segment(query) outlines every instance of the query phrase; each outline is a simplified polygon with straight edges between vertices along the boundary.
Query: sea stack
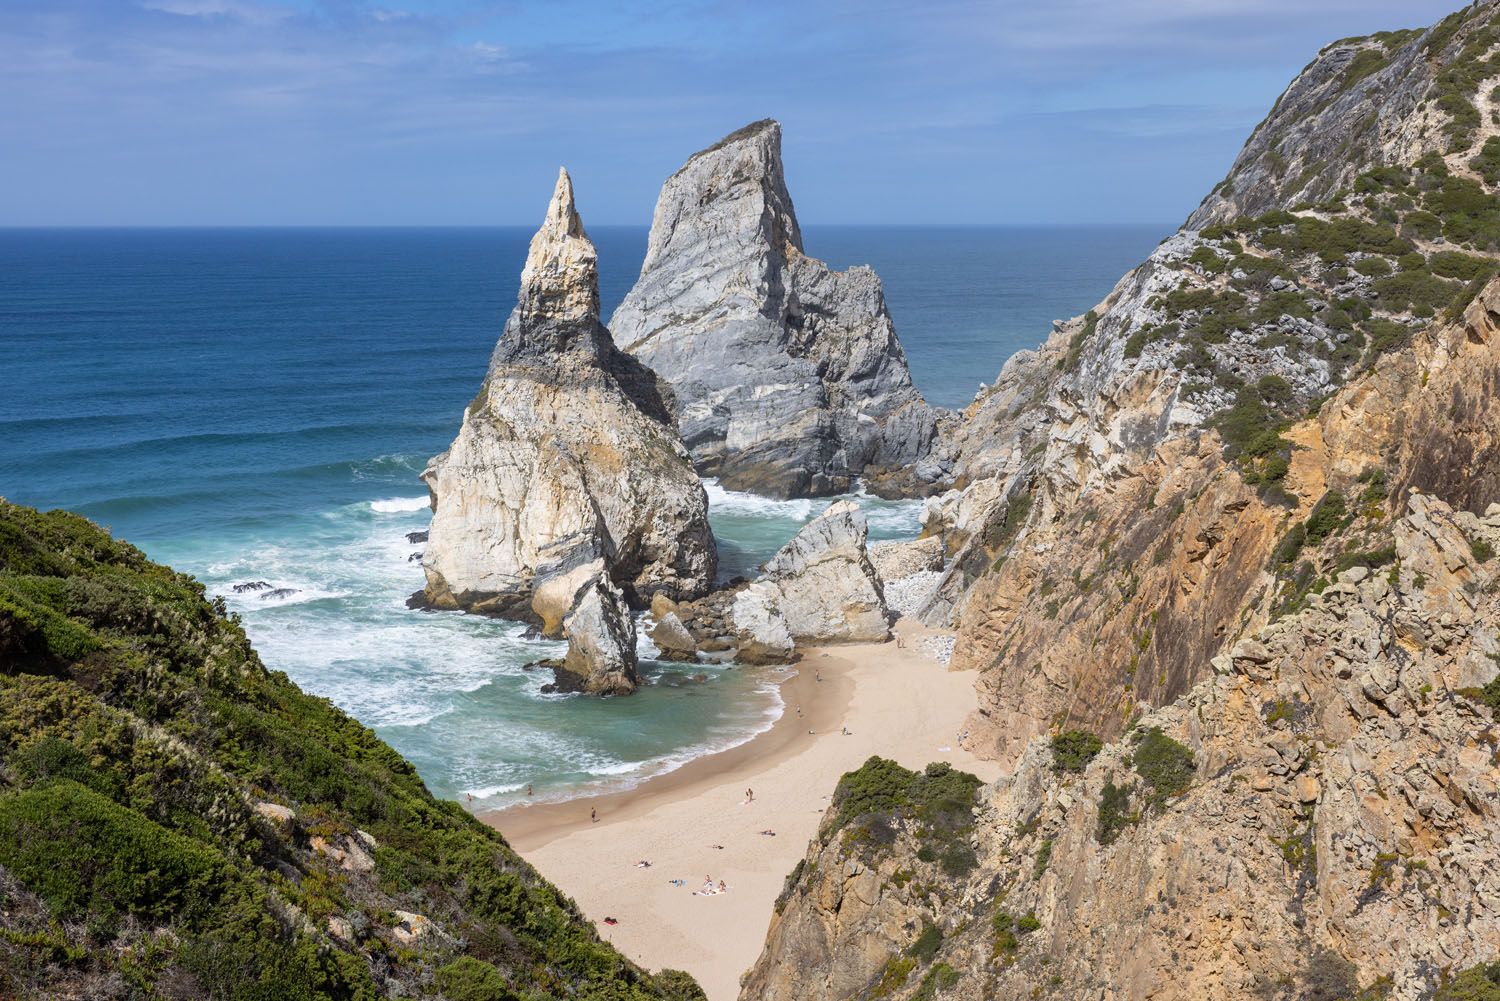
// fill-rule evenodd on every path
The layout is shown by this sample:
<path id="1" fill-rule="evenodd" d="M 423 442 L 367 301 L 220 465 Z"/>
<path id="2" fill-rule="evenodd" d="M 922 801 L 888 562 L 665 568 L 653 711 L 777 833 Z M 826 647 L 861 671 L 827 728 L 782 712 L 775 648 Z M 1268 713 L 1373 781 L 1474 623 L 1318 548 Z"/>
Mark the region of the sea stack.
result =
<path id="1" fill-rule="evenodd" d="M 706 594 L 716 571 L 716 551 L 707 518 L 707 497 L 670 419 L 670 405 L 653 372 L 618 349 L 599 317 L 597 255 L 575 208 L 571 181 L 565 169 L 560 174 L 545 220 L 531 242 L 518 300 L 496 348 L 485 380 L 449 450 L 433 458 L 422 476 L 430 490 L 434 512 L 423 566 L 428 582 L 413 603 L 525 620 L 538 624 L 546 635 L 569 638 L 568 686 L 601 693 L 627 692 L 637 685 L 634 625 L 628 609 L 643 607 L 657 593 L 677 600 Z"/>
<path id="2" fill-rule="evenodd" d="M 783 662 L 795 659 L 795 645 L 858 642 L 884 642 L 890 638 L 890 618 L 881 583 L 867 553 L 867 521 L 855 503 L 841 499 L 810 522 L 763 567 L 763 575 L 735 596 L 730 613 L 738 641 L 737 659 L 752 663 Z"/>
<path id="3" fill-rule="evenodd" d="M 947 471 L 931 455 L 938 412 L 925 403 L 913 384 L 876 274 L 866 266 L 837 272 L 804 253 L 802 237 L 783 174 L 780 125 L 768 119 L 746 126 L 690 158 L 663 186 L 655 211 L 641 277 L 610 320 L 617 342 L 672 384 L 677 425 L 701 473 L 718 477 L 723 486 L 781 498 L 845 493 L 862 477 L 870 491 L 890 495 L 928 493 Z"/>

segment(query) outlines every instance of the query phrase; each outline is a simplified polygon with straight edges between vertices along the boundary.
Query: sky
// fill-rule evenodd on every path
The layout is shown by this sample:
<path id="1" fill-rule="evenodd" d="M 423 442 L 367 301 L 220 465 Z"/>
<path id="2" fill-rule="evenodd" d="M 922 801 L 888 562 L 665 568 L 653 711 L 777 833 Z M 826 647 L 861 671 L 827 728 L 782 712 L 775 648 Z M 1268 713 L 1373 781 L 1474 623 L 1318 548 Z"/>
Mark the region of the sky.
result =
<path id="1" fill-rule="evenodd" d="M 1334 38 L 1432 23 L 1462 4 L 1456 0 L 657 0 L 0 0 L 0 225 L 534 225 L 542 214 L 560 163 L 572 173 L 586 224 L 648 224 L 660 184 L 688 155 L 747 122 L 769 116 L 782 121 L 788 185 L 804 224 L 983 224 L 1178 223 L 1225 173 L 1246 137 L 1298 70 Z"/>

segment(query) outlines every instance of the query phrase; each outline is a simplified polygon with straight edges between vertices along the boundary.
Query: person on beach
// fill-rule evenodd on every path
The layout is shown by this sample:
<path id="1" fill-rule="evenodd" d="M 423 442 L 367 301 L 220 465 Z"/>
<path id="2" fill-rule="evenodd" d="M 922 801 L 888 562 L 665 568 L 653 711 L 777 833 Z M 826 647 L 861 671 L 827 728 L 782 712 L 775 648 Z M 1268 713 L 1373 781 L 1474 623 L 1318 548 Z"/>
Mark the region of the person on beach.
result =
<path id="1" fill-rule="evenodd" d="M 591 808 L 591 823 L 598 823 L 597 808 Z"/>
<path id="2" fill-rule="evenodd" d="M 469 804 L 473 802 L 473 797 L 471 793 L 466 793 L 466 800 Z"/>
<path id="3" fill-rule="evenodd" d="M 717 893 L 727 893 L 728 889 L 725 881 L 721 879 L 718 884 Z"/>
<path id="4" fill-rule="evenodd" d="M 747 787 L 746 796 L 746 802 L 748 803 L 753 802 L 754 796 L 753 789 Z"/>
<path id="5" fill-rule="evenodd" d="M 533 795 L 533 791 L 532 784 L 528 782 L 526 789 L 526 794 L 529 798 Z"/>

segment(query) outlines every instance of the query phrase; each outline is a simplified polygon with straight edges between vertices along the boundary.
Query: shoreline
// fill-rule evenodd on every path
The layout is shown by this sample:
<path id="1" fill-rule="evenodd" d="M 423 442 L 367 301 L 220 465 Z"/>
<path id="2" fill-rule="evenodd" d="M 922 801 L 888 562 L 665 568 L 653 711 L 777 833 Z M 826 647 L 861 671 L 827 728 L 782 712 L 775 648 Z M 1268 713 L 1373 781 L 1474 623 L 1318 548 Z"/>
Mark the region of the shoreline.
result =
<path id="1" fill-rule="evenodd" d="M 479 814 L 547 878 L 575 900 L 603 937 L 647 969 L 682 968 L 696 976 L 711 1001 L 734 1001 L 740 976 L 758 957 L 785 877 L 803 856 L 825 812 L 839 776 L 877 754 L 918 770 L 930 761 L 945 760 L 990 782 L 1001 773 L 997 763 L 978 760 L 958 746 L 957 735 L 974 704 L 974 672 L 952 672 L 918 644 L 924 637 L 947 635 L 903 618 L 894 629 L 907 642 L 805 648 L 793 674 L 780 684 L 785 710 L 770 728 L 734 748 L 702 756 L 630 788 L 585 795 L 567 801 L 515 805 Z M 707 876 L 727 882 L 729 893 L 705 897 L 694 893 Z"/>

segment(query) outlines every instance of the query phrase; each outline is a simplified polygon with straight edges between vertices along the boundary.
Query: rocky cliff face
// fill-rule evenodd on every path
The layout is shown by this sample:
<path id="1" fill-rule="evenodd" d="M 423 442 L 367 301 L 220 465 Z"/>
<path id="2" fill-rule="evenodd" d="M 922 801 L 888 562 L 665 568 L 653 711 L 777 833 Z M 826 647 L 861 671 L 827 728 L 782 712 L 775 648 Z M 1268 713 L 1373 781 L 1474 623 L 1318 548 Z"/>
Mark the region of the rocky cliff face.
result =
<path id="1" fill-rule="evenodd" d="M 982 793 L 968 823 L 934 824 L 921 776 L 883 776 L 877 763 L 847 777 L 821 834 L 790 881 L 745 998 L 1464 998 L 1500 984 L 1500 965 L 1458 976 L 1500 952 L 1500 926 L 1489 882 L 1500 858 L 1496 595 L 1500 593 L 1500 395 L 1500 140 L 1492 110 L 1500 4 L 1488 0 L 1428 30 L 1338 42 L 1299 77 L 1206 205 L 1088 315 L 1058 326 L 1044 346 L 1014 357 L 950 437 L 956 489 L 927 503 L 923 530 L 952 556 L 924 617 L 960 628 L 954 663 L 980 669 L 980 704 L 967 743 L 1012 763 L 1012 778 Z"/>
<path id="2" fill-rule="evenodd" d="M 1256 589 L 1275 596 L 1271 620 L 1225 642 L 1191 690 L 1160 709 L 1132 715 L 1130 729 L 1113 745 L 1068 722 L 1016 748 L 1013 774 L 979 796 L 974 814 L 939 824 L 918 776 L 890 776 L 873 764 L 846 778 L 817 842 L 789 881 L 762 958 L 746 980 L 747 998 L 945 997 L 1256 998 L 1470 997 L 1443 991 L 1459 971 L 1492 960 L 1500 950 L 1500 915 L 1491 883 L 1500 868 L 1500 752 L 1496 724 L 1500 708 L 1500 504 L 1461 484 L 1468 468 L 1489 482 L 1488 459 L 1500 438 L 1500 282 L 1495 282 L 1455 321 L 1424 333 L 1290 431 L 1330 486 L 1311 515 L 1284 535 Z M 1458 455 L 1482 458 L 1479 467 L 1438 462 Z M 1439 417 L 1457 405 L 1467 418 L 1456 425 Z M 1316 579 L 1298 584 L 1304 566 Z"/>
<path id="3" fill-rule="evenodd" d="M 622 617 L 624 604 L 642 606 L 656 593 L 676 598 L 701 596 L 712 584 L 717 557 L 707 518 L 707 497 L 670 422 L 669 406 L 652 372 L 618 349 L 599 320 L 596 254 L 575 209 L 570 178 L 562 171 L 543 225 L 532 241 L 518 303 L 498 344 L 485 382 L 450 449 L 432 460 L 423 476 L 432 493 L 434 514 L 424 563 L 428 584 L 418 598 L 432 607 L 461 609 L 537 621 L 548 634 L 566 633 L 574 604 L 585 594 L 604 604 L 603 615 L 571 616 L 571 622 L 600 624 L 568 661 L 592 691 L 626 691 L 634 682 L 633 625 L 626 645 L 624 630 L 601 627 Z"/>
<path id="4" fill-rule="evenodd" d="M 1283 581 L 1262 577 L 1273 547 L 1349 470 L 1326 473 L 1289 429 L 1339 387 L 1386 363 L 1419 333 L 1459 314 L 1495 269 L 1500 240 L 1500 140 L 1489 112 L 1497 4 L 1486 1 L 1430 29 L 1331 45 L 1295 82 L 1234 167 L 1247 178 L 1280 155 L 1316 159 L 1326 135 L 1353 136 L 1364 119 L 1378 120 L 1389 141 L 1375 149 L 1353 141 L 1321 168 L 1330 186 L 1309 203 L 1312 180 L 1222 185 L 1184 230 L 1168 239 L 1089 314 L 1059 326 L 1037 351 L 1017 354 L 947 436 L 957 489 L 930 501 L 924 526 L 954 556 L 923 618 L 960 628 L 954 663 L 981 669 L 981 710 L 970 732 L 975 749 L 1009 757 L 1031 735 L 1066 720 L 1113 735 L 1140 703 L 1159 706 L 1187 692 L 1225 641 L 1267 622 Z"/>
<path id="5" fill-rule="evenodd" d="M 782 497 L 834 494 L 848 490 L 855 479 L 864 476 L 871 489 L 891 493 L 924 492 L 944 477 L 944 466 L 930 455 L 938 415 L 915 391 L 875 273 L 861 266 L 840 273 L 807 256 L 783 174 L 779 124 L 766 120 L 747 126 L 695 155 L 664 184 L 654 214 L 647 254 L 639 280 L 609 321 L 618 343 L 670 382 L 675 398 L 677 424 L 700 470 L 728 487 Z"/>

